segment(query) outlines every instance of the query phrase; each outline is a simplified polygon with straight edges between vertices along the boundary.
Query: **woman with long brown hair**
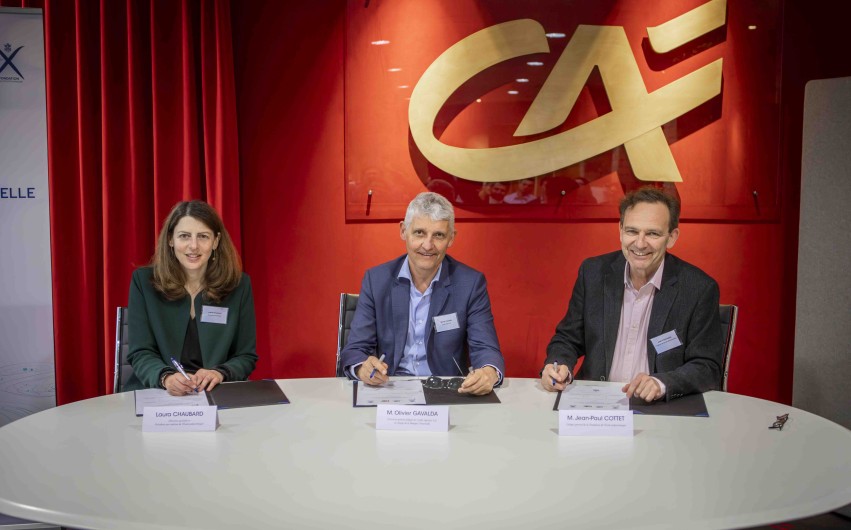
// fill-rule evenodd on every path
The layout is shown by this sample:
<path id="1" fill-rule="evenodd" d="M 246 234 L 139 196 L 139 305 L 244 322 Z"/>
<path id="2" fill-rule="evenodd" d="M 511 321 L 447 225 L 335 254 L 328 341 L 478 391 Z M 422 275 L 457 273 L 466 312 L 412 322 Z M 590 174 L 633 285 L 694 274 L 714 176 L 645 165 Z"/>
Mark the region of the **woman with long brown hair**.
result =
<path id="1" fill-rule="evenodd" d="M 141 388 L 163 388 L 176 396 L 200 390 L 211 390 L 222 381 L 245 380 L 254 369 L 257 360 L 255 318 L 250 278 L 242 272 L 241 260 L 217 212 L 207 203 L 198 200 L 178 203 L 172 210 L 162 226 L 152 264 L 134 271 L 130 286 L 128 310 L 129 328 L 129 360 L 134 372 L 127 385 L 126 390 Z"/>

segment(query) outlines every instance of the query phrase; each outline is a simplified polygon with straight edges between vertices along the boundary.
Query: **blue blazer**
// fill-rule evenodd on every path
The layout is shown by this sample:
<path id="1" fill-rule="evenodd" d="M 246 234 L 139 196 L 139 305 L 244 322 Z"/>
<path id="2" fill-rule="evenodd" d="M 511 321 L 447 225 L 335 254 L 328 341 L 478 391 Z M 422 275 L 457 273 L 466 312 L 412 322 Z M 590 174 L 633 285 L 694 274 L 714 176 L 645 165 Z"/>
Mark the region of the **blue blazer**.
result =
<path id="1" fill-rule="evenodd" d="M 426 351 L 429 368 L 434 375 L 447 376 L 460 376 L 455 361 L 464 371 L 468 365 L 478 368 L 488 364 L 497 367 L 504 376 L 504 359 L 501 353 L 495 329 L 484 275 L 446 255 L 443 262 L 439 279 L 433 284 L 432 296 L 426 328 Z M 407 337 L 410 300 L 410 280 L 397 277 L 408 255 L 367 270 L 364 277 L 347 344 L 341 354 L 341 365 L 347 367 L 363 362 L 369 354 L 385 355 L 389 375 L 394 375 L 403 355 Z M 456 313 L 459 325 L 459 329 L 435 332 L 432 317 Z"/>

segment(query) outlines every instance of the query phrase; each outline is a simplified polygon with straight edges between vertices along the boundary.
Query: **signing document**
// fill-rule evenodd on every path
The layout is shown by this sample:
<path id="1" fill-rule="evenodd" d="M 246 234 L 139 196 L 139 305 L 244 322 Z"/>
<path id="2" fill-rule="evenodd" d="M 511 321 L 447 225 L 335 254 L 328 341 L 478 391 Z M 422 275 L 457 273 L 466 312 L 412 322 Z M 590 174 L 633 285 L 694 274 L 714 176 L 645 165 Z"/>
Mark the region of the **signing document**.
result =
<path id="1" fill-rule="evenodd" d="M 392 380 L 381 386 L 358 385 L 355 406 L 374 406 L 380 404 L 409 405 L 425 405 L 426 401 L 421 380 L 417 379 L 406 379 L 402 380 Z"/>
<path id="2" fill-rule="evenodd" d="M 209 406 L 206 392 L 203 391 L 182 396 L 173 396 L 163 389 L 152 388 L 152 389 L 135 390 L 135 412 L 136 416 L 142 416 L 146 407 L 181 406 Z"/>
<path id="3" fill-rule="evenodd" d="M 558 404 L 558 410 L 596 409 L 607 410 L 629 410 L 629 403 L 621 385 L 573 385 L 568 386 L 561 394 Z"/>

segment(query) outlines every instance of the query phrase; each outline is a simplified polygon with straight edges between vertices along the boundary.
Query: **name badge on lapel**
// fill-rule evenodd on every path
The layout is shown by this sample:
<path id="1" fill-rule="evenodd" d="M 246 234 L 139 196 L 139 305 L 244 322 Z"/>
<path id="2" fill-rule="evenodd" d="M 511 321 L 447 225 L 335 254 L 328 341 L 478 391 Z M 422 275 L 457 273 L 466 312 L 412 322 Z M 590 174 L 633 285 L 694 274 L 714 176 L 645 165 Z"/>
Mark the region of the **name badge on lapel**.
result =
<path id="1" fill-rule="evenodd" d="M 457 313 L 453 313 L 449 314 L 436 316 L 433 319 L 436 332 L 440 332 L 452 330 L 457 329 L 460 327 L 458 322 Z"/>
<path id="2" fill-rule="evenodd" d="M 676 347 L 681 346 L 682 344 L 676 333 L 675 329 L 650 339 L 658 355 Z"/>
<path id="3" fill-rule="evenodd" d="M 204 305 L 202 308 L 201 323 L 226 324 L 229 308 L 224 307 L 210 306 Z"/>

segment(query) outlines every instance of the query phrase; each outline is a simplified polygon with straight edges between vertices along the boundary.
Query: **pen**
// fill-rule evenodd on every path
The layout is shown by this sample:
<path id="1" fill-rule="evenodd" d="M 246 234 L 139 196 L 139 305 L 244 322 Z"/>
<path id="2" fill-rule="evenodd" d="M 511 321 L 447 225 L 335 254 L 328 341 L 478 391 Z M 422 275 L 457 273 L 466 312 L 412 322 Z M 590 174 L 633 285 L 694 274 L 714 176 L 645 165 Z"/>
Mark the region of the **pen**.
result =
<path id="1" fill-rule="evenodd" d="M 369 377 L 371 380 L 375 374 L 377 370 L 377 367 L 374 367 Z M 382 354 L 379 358 L 379 362 L 383 362 L 386 356 L 386 354 Z"/>
<path id="2" fill-rule="evenodd" d="M 191 379 L 186 372 L 182 366 L 176 359 L 172 357 L 171 360 L 172 363 L 179 372 L 191 383 Z M 195 392 L 198 392 L 197 388 L 194 388 Z"/>
<path id="3" fill-rule="evenodd" d="M 557 369 L 558 365 L 557 361 L 553 361 L 553 367 L 557 374 Z M 554 378 L 552 378 L 552 385 L 554 386 L 556 383 L 556 379 Z"/>
<path id="4" fill-rule="evenodd" d="M 454 357 L 452 359 L 456 366 L 456 367 L 461 375 L 464 376 L 463 370 L 461 369 L 459 364 L 457 362 Z M 472 365 L 469 369 L 468 375 L 473 373 L 474 369 L 473 371 Z"/>

